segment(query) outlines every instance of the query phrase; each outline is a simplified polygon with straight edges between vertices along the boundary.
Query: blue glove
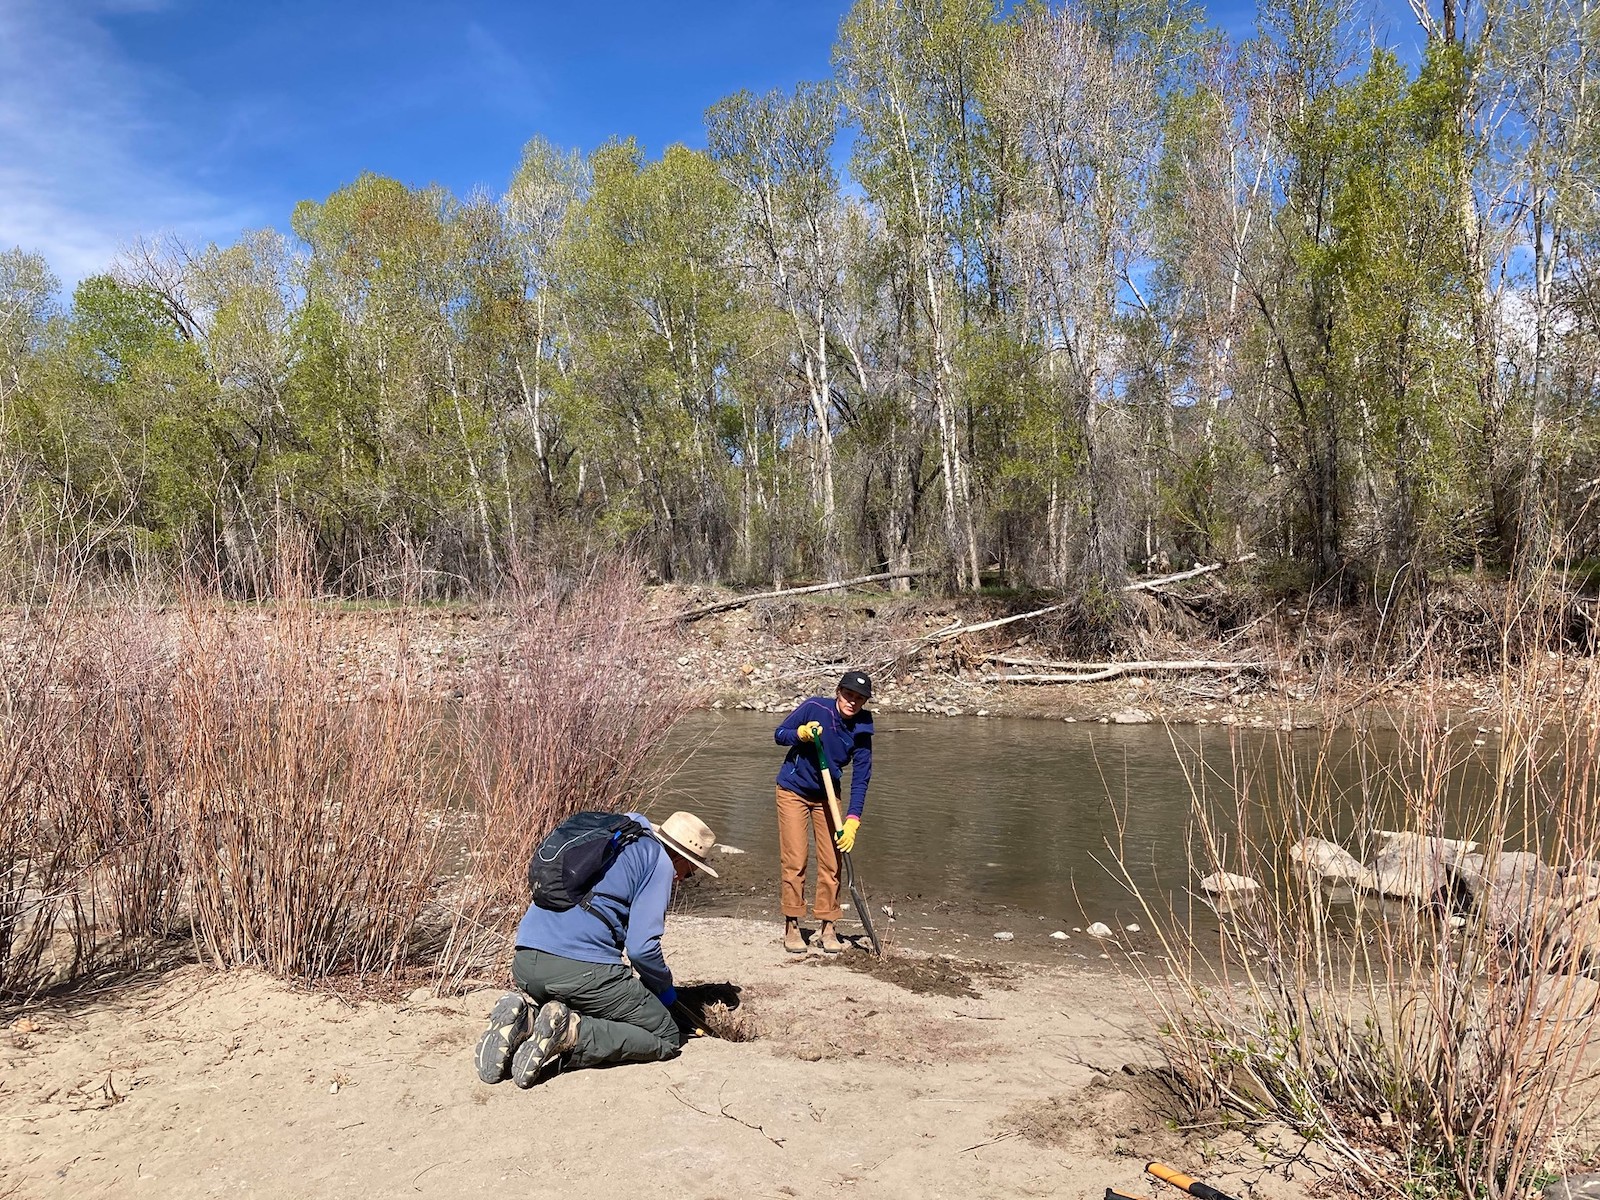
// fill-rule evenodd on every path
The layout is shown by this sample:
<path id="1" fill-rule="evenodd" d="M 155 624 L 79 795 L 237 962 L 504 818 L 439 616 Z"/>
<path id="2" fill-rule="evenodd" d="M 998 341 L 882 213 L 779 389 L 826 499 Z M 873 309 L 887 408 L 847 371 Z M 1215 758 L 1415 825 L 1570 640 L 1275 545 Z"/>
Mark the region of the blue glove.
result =
<path id="1" fill-rule="evenodd" d="M 659 994 L 658 998 L 662 1005 L 669 1008 L 677 1001 L 677 993 L 675 987 L 670 986 Z"/>

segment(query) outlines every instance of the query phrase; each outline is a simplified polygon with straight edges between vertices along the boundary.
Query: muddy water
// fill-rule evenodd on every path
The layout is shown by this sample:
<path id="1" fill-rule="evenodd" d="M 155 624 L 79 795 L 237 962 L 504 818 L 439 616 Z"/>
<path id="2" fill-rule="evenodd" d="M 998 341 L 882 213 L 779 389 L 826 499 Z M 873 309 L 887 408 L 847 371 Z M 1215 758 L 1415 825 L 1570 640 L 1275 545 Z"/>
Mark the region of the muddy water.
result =
<path id="1" fill-rule="evenodd" d="M 1110 726 L 1010 718 L 958 719 L 884 713 L 878 718 L 872 783 L 855 859 L 875 904 L 886 899 L 995 912 L 1001 907 L 1068 928 L 1098 920 L 1114 924 L 1140 920 L 1138 906 L 1111 865 L 1119 858 L 1136 884 L 1156 896 L 1184 898 L 1195 884 L 1190 864 L 1193 787 L 1203 787 L 1212 808 L 1231 809 L 1236 780 L 1248 775 L 1252 789 L 1283 787 L 1288 771 L 1315 758 L 1324 737 L 1314 730 L 1288 735 L 1220 727 Z M 772 781 L 784 754 L 771 738 L 781 714 L 697 713 L 683 723 L 681 744 L 698 745 L 659 804 L 662 811 L 691 806 L 713 826 L 721 842 L 746 850 L 748 857 L 717 858 L 754 906 L 775 910 L 776 838 Z M 1329 747 L 1333 804 L 1352 813 L 1342 833 L 1359 838 L 1357 824 L 1372 820 L 1373 795 L 1394 784 L 1373 776 L 1373 759 L 1395 761 L 1399 745 L 1379 738 L 1366 756 L 1355 754 L 1348 735 L 1335 735 Z M 1481 766 L 1466 735 L 1467 787 Z"/>

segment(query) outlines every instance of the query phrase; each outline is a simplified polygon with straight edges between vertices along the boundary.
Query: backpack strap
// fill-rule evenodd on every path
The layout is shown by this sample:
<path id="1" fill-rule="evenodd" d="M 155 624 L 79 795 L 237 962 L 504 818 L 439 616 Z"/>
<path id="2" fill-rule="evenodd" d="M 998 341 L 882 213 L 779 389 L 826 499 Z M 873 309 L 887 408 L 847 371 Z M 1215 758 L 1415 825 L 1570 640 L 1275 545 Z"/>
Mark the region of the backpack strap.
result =
<path id="1" fill-rule="evenodd" d="M 578 901 L 578 905 L 606 925 L 619 951 L 626 949 L 626 921 L 620 926 L 604 911 L 591 904 L 591 899 L 595 896 L 598 889 L 593 889 Z M 621 902 L 621 898 L 605 894 L 610 898 Z"/>
<path id="2" fill-rule="evenodd" d="M 600 884 L 604 881 L 603 877 L 578 901 L 578 905 L 606 925 L 619 951 L 625 951 L 627 923 L 626 915 L 620 925 L 605 912 L 590 902 L 598 894 L 614 900 L 620 905 L 626 905 L 625 898 L 600 891 Z M 616 848 L 608 872 L 628 846 L 646 835 L 646 830 L 630 818 L 626 825 L 613 833 L 612 838 Z"/>

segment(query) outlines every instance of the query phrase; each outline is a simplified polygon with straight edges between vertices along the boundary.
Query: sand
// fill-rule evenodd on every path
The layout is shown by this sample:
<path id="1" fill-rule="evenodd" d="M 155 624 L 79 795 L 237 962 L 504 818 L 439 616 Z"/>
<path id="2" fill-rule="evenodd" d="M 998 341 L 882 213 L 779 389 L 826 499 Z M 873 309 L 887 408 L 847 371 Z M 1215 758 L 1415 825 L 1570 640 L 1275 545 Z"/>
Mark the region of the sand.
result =
<path id="1" fill-rule="evenodd" d="M 971 985 L 917 991 L 815 954 L 799 960 L 781 954 L 774 921 L 673 916 L 665 946 L 680 980 L 736 986 L 740 1014 L 761 1036 L 741 1044 L 696 1037 L 674 1061 L 559 1074 L 529 1091 L 477 1081 L 470 1053 L 498 989 L 456 998 L 352 1001 L 245 971 L 220 974 L 189 965 L 96 995 L 33 1008 L 0 1036 L 0 1196 L 660 1196 L 1068 1197 L 1099 1200 L 1108 1185 L 1146 1196 L 1179 1195 L 1141 1179 L 1146 1158 L 1174 1160 L 1241 1194 L 1297 1200 L 1311 1179 L 1264 1175 L 1260 1154 L 1239 1135 L 1187 1141 L 1164 1122 L 1138 1069 L 1153 1063 L 1144 1018 L 1122 978 L 1076 965 L 993 964 L 968 972 L 958 963 L 920 961 L 907 978 L 966 979 Z"/>

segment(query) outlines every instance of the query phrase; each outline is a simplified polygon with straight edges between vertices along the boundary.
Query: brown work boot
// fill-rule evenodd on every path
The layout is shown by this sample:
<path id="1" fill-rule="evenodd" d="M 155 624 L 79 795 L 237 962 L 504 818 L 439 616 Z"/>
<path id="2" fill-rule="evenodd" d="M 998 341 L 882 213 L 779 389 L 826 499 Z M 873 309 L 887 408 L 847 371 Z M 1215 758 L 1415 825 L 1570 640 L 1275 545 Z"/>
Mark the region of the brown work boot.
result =
<path id="1" fill-rule="evenodd" d="M 819 942 L 824 953 L 831 955 L 840 953 L 845 947 L 843 942 L 837 936 L 834 923 L 826 921 L 822 923 Z"/>
<path id="2" fill-rule="evenodd" d="M 532 1087 L 548 1064 L 576 1046 L 581 1017 L 565 1004 L 552 1000 L 541 1006 L 534 1020 L 531 1032 L 518 1049 L 512 1061 L 511 1078 L 520 1089 Z"/>
<path id="3" fill-rule="evenodd" d="M 787 953 L 798 955 L 806 954 L 806 943 L 800 929 L 798 918 L 786 918 L 783 945 Z"/>

